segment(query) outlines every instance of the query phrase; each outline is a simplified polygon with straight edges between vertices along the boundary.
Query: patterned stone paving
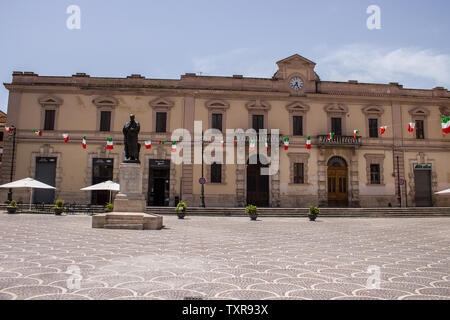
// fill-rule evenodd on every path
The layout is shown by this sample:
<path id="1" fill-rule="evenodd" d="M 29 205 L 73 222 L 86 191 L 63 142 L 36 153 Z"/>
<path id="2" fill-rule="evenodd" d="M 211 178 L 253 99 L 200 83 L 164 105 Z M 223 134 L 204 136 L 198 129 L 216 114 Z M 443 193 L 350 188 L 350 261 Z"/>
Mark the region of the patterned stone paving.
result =
<path id="1" fill-rule="evenodd" d="M 82 216 L 21 215 L 0 214 L 0 299 L 187 299 L 191 298 L 214 299 L 332 299 L 340 300 L 355 299 L 450 299 L 450 218 L 379 218 L 375 219 L 337 218 L 320 218 L 315 223 L 303 218 L 263 218 L 255 223 L 246 218 L 212 217 L 187 217 L 184 221 L 172 216 L 164 216 L 165 229 L 157 231 L 91 229 L 91 217 Z M 379 288 L 368 288 L 367 280 L 374 274 L 367 271 L 369 266 L 378 266 L 380 271 Z"/>

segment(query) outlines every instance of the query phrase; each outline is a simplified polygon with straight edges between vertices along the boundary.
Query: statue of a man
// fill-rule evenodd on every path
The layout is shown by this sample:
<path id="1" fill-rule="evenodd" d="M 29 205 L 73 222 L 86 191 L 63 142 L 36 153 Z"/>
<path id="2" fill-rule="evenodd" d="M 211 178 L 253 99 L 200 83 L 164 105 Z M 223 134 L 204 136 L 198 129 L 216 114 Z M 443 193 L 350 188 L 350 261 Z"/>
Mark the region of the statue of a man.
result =
<path id="1" fill-rule="evenodd" d="M 138 142 L 138 135 L 140 130 L 140 126 L 139 122 L 135 121 L 135 115 L 130 113 L 130 120 L 124 125 L 123 130 L 125 150 L 125 154 L 126 162 L 140 162 L 139 159 L 140 145 Z"/>

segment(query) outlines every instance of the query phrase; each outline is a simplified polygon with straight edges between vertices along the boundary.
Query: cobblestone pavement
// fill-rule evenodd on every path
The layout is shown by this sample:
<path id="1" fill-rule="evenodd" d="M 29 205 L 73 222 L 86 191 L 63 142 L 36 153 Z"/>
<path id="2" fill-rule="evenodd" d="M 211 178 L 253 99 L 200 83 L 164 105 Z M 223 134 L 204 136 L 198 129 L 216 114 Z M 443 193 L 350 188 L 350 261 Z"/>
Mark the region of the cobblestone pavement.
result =
<path id="1" fill-rule="evenodd" d="M 172 216 L 164 216 L 165 230 L 155 231 L 91 229 L 91 216 L 19 215 L 0 214 L 0 299 L 181 299 L 192 298 L 217 299 L 450 299 L 450 218 L 378 218 L 374 219 L 338 218 L 320 218 L 315 223 L 303 218 L 262 218 L 255 222 L 247 218 L 213 217 L 187 217 L 184 221 Z M 369 277 L 376 277 L 378 266 L 380 281 L 379 288 L 370 289 Z M 368 266 L 375 266 L 372 273 L 368 272 Z"/>

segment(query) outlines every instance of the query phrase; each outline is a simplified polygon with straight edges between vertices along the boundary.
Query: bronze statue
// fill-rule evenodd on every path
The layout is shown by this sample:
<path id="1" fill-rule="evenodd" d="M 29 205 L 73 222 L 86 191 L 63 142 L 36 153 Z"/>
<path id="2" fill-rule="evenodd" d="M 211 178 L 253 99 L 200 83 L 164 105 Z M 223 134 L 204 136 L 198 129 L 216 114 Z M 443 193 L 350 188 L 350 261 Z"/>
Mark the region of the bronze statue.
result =
<path id="1" fill-rule="evenodd" d="M 125 153 L 125 162 L 135 162 L 140 163 L 139 159 L 140 145 L 138 142 L 138 135 L 140 130 L 140 126 L 139 122 L 135 121 L 135 117 L 134 114 L 130 114 L 130 120 L 124 125 L 123 130 L 124 137 Z"/>

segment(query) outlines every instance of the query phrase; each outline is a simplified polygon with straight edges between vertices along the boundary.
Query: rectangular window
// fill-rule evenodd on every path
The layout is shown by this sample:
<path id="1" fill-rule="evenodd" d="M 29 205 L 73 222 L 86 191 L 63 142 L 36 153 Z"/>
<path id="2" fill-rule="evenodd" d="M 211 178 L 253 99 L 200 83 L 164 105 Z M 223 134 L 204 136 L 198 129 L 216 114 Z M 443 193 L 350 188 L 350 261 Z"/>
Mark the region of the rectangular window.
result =
<path id="1" fill-rule="evenodd" d="M 222 178 L 222 164 L 212 163 L 211 166 L 211 183 L 221 183 L 222 181 L 221 176 Z"/>
<path id="2" fill-rule="evenodd" d="M 424 139 L 424 121 L 422 120 L 416 120 L 415 123 L 416 139 Z"/>
<path id="3" fill-rule="evenodd" d="M 302 136 L 303 134 L 303 125 L 302 127 L 303 117 L 301 116 L 293 116 L 293 135 L 295 135 Z"/>
<path id="4" fill-rule="evenodd" d="M 373 184 L 380 184 L 380 165 L 378 164 L 371 164 L 370 167 L 370 179 L 371 179 L 370 183 Z"/>
<path id="5" fill-rule="evenodd" d="M 166 132 L 167 113 L 165 112 L 157 112 L 156 115 L 156 132 Z"/>
<path id="6" fill-rule="evenodd" d="M 222 131 L 222 114 L 212 114 L 212 127 L 213 129 L 217 129 L 221 131 Z"/>
<path id="7" fill-rule="evenodd" d="M 0 132 L 0 141 L 3 141 L 4 137 L 4 132 L 2 132 L 4 131 Z"/>
<path id="8" fill-rule="evenodd" d="M 378 136 L 378 119 L 369 119 L 369 137 L 373 138 L 377 138 Z"/>
<path id="9" fill-rule="evenodd" d="M 257 131 L 257 133 L 258 133 L 260 129 L 264 129 L 264 115 L 253 115 L 252 120 L 253 118 L 253 129 Z"/>
<path id="10" fill-rule="evenodd" d="M 340 118 L 331 118 L 331 131 L 335 133 L 336 136 L 341 136 L 342 134 L 342 128 L 341 123 L 342 119 Z"/>
<path id="11" fill-rule="evenodd" d="M 302 163 L 294 163 L 294 183 L 297 184 L 303 184 L 304 182 L 304 164 Z"/>
<path id="12" fill-rule="evenodd" d="M 100 118 L 100 131 L 110 131 L 111 127 L 111 112 L 109 111 L 101 111 Z"/>
<path id="13" fill-rule="evenodd" d="M 44 130 L 54 130 L 55 118 L 55 110 L 45 110 L 45 117 L 44 126 Z"/>

